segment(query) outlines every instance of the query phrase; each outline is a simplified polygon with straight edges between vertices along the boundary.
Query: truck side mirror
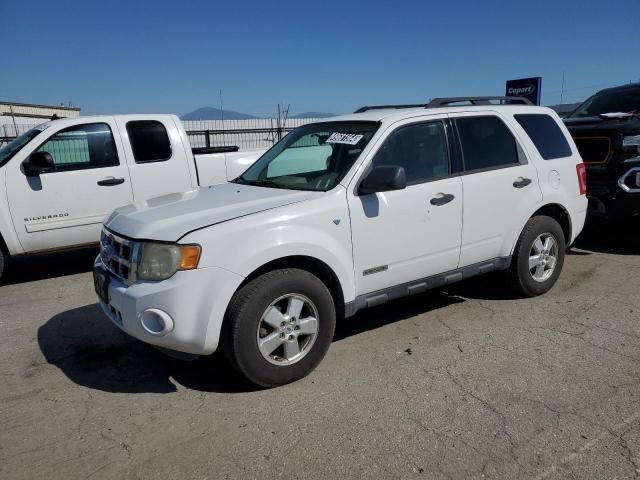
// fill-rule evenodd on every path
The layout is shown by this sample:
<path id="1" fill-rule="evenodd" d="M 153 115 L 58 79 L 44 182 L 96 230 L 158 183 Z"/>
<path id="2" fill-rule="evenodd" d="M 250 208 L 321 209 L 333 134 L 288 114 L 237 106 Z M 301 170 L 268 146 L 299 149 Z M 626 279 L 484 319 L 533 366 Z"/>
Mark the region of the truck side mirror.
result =
<path id="1" fill-rule="evenodd" d="M 374 167 L 368 174 L 361 183 L 358 189 L 358 195 L 364 195 L 379 192 L 405 189 L 407 184 L 405 171 L 403 167 L 395 165 L 380 165 Z"/>
<path id="2" fill-rule="evenodd" d="M 29 177 L 36 177 L 43 173 L 51 172 L 55 168 L 53 156 L 49 152 L 43 151 L 34 152 L 22 162 L 24 174 Z"/>

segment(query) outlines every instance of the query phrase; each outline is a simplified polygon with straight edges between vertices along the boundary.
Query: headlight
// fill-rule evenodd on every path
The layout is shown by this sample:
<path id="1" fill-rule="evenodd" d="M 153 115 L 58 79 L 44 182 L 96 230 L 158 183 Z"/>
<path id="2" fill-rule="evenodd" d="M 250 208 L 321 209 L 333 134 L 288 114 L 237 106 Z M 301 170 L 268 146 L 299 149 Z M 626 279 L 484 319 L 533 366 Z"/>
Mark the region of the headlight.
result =
<path id="1" fill-rule="evenodd" d="M 634 146 L 640 147 L 640 135 L 635 135 L 633 136 L 629 136 L 623 137 L 623 147 Z"/>
<path id="2" fill-rule="evenodd" d="M 188 245 L 166 244 L 146 242 L 141 244 L 141 249 L 137 269 L 137 278 L 144 280 L 163 280 L 170 277 L 180 270 L 188 270 L 195 269 L 198 264 L 202 248 L 198 245 Z"/>
<path id="3" fill-rule="evenodd" d="M 637 157 L 640 157 L 640 135 L 633 136 L 627 136 L 623 137 L 622 147 L 625 154 L 625 158 L 629 159 L 630 158 L 637 159 Z"/>

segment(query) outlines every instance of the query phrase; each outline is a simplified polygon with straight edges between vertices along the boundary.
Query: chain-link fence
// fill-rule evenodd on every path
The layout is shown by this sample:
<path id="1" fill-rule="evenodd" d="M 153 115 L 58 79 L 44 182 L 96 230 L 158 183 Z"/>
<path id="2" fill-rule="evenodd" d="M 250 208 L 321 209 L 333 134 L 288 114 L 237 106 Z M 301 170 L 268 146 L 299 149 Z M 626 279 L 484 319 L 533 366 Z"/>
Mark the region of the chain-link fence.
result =
<path id="1" fill-rule="evenodd" d="M 35 124 L 2 124 L 0 127 L 0 147 L 4 145 L 23 133 L 29 130 L 35 126 Z"/>

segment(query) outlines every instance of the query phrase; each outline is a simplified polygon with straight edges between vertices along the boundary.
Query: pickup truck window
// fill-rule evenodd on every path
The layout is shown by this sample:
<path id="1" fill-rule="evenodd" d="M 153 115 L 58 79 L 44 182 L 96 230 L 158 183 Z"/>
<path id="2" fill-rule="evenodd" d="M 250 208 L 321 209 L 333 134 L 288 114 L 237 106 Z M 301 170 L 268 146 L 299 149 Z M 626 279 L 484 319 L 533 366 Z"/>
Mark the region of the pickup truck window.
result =
<path id="1" fill-rule="evenodd" d="M 378 122 L 324 122 L 305 125 L 294 130 L 273 147 L 235 181 L 239 183 L 275 188 L 301 190 L 328 191 L 336 186 L 353 165 L 379 127 Z"/>
<path id="2" fill-rule="evenodd" d="M 567 118 L 574 118 L 589 117 L 609 113 L 636 113 L 640 112 L 640 88 L 635 88 L 615 89 L 608 91 L 598 92 L 583 103 L 573 112 Z"/>
<path id="3" fill-rule="evenodd" d="M 48 139 L 37 151 L 45 151 L 51 154 L 57 171 L 64 171 L 93 168 L 100 168 L 120 165 L 112 133 L 108 123 L 95 123 L 93 124 L 85 124 L 69 127 L 58 132 Z"/>
<path id="4" fill-rule="evenodd" d="M 6 163 L 16 154 L 27 144 L 34 138 L 42 132 L 43 128 L 35 128 L 30 130 L 29 130 L 16 138 L 0 149 L 0 167 Z"/>
<path id="5" fill-rule="evenodd" d="M 165 161 L 171 158 L 172 154 L 170 141 L 165 127 L 161 122 L 153 120 L 142 120 L 140 121 L 131 121 L 127 122 L 126 127 L 136 163 L 144 163 Z"/>
<path id="6" fill-rule="evenodd" d="M 548 115 L 544 114 L 518 114 L 513 116 L 523 128 L 532 141 L 543 159 L 548 160 L 568 157 L 572 155 L 571 149 L 563 133 L 554 119 Z"/>
<path id="7" fill-rule="evenodd" d="M 520 164 L 517 144 L 515 139 L 503 121 L 494 116 L 457 117 L 455 121 L 459 135 L 463 153 L 464 171 L 472 171 L 494 169 Z"/>
<path id="8" fill-rule="evenodd" d="M 374 166 L 381 165 L 398 165 L 404 168 L 408 185 L 421 183 L 447 176 L 450 172 L 449 165 L 449 156 L 447 139 L 443 122 L 435 121 L 404 126 L 399 128 L 390 135 L 376 154 L 372 162 Z"/>

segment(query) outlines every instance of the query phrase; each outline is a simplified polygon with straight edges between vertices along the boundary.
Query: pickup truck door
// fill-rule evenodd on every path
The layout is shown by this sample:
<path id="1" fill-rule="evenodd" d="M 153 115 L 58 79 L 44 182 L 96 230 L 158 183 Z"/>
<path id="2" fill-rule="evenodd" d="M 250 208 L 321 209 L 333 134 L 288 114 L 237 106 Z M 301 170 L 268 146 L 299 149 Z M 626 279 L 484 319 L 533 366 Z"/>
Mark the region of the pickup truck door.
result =
<path id="1" fill-rule="evenodd" d="M 12 159 L 7 166 L 7 195 L 14 226 L 23 249 L 27 252 L 60 248 L 98 242 L 102 221 L 114 209 L 130 203 L 133 198 L 129 174 L 121 144 L 117 139 L 117 129 L 112 117 L 97 117 L 86 123 L 56 129 L 55 121 L 44 133 L 44 138 L 35 138 L 36 148 L 26 148 Z M 28 178 L 21 169 L 21 164 L 28 155 L 35 151 L 47 151 L 54 157 L 55 171 Z"/>
<path id="2" fill-rule="evenodd" d="M 187 191 L 197 187 L 195 165 L 188 140 L 181 125 L 177 125 L 172 116 L 166 115 L 142 116 L 128 115 L 117 118 L 118 128 L 123 140 L 123 144 L 131 176 L 132 188 L 135 201 L 141 201 L 171 193 Z"/>
<path id="3" fill-rule="evenodd" d="M 371 161 L 373 165 L 398 165 L 404 168 L 407 179 L 406 189 L 358 196 L 353 192 L 349 192 L 348 198 L 352 228 L 354 267 L 358 293 L 363 294 L 373 292 L 456 269 L 458 265 L 462 224 L 462 183 L 460 177 L 453 173 L 449 152 L 447 119 L 435 119 L 429 118 L 418 122 L 414 119 L 400 124 L 389 134 L 375 153 Z"/>

